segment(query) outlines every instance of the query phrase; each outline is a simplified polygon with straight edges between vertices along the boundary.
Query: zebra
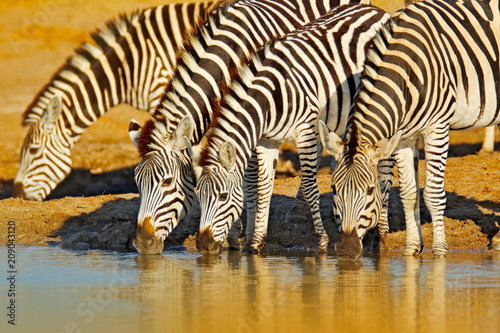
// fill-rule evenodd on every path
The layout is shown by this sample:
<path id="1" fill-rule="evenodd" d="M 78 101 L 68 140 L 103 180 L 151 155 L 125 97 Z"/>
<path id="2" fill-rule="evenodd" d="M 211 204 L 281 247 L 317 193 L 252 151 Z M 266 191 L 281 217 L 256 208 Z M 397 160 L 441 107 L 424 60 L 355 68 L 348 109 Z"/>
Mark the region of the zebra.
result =
<path id="1" fill-rule="evenodd" d="M 13 195 L 30 200 L 43 200 L 71 172 L 71 149 L 84 131 L 112 107 L 120 103 L 127 103 L 141 110 L 153 110 L 158 103 L 165 86 L 176 65 L 176 55 L 183 42 L 183 37 L 186 32 L 191 30 L 206 13 L 214 1 L 164 5 L 134 12 L 130 15 L 123 15 L 117 19 L 107 22 L 106 28 L 90 33 L 96 45 L 86 43 L 76 50 L 76 54 L 69 58 L 34 99 L 23 116 L 23 125 L 30 127 L 22 147 L 20 163 L 14 182 Z"/>
<path id="2" fill-rule="evenodd" d="M 334 214 L 339 217 L 345 242 L 337 244 L 346 257 L 359 258 L 362 250 L 361 240 L 366 230 L 375 226 L 379 212 L 381 196 L 376 180 L 376 165 L 378 160 L 394 152 L 399 173 L 401 197 L 404 209 L 407 229 L 405 249 L 405 255 L 418 255 L 422 248 L 419 211 L 418 166 L 413 163 L 416 139 L 422 140 L 426 158 L 424 200 L 432 218 L 433 230 L 432 254 L 436 257 L 446 256 L 447 250 L 443 215 L 446 203 L 446 195 L 444 189 L 444 174 L 449 142 L 449 131 L 485 127 L 500 123 L 500 77 L 499 66 L 500 12 L 498 0 L 471 1 L 437 0 L 427 0 L 410 5 L 385 25 L 375 38 L 373 47 L 368 53 L 363 77 L 352 108 L 347 130 L 343 138 L 325 130 L 321 137 L 324 145 L 338 161 L 332 176 Z"/>
<path id="3" fill-rule="evenodd" d="M 494 151 L 495 137 L 495 126 L 487 126 L 484 131 L 484 135 L 482 144 L 481 151 L 486 152 L 490 152 Z M 420 0 L 405 0 L 405 6 L 407 6 L 412 3 L 419 1 Z"/>
<path id="4" fill-rule="evenodd" d="M 319 237 L 318 252 L 327 252 L 328 238 L 323 226 L 319 209 L 319 193 L 316 180 L 316 173 L 321 145 L 318 139 L 317 124 L 318 119 L 326 120 L 331 128 L 344 133 L 350 107 L 364 62 L 367 48 L 376 33 L 390 17 L 388 13 L 375 7 L 363 5 L 345 5 L 334 9 L 326 15 L 304 27 L 264 46 L 240 71 L 229 87 L 215 114 L 209 130 L 202 140 L 199 161 L 202 171 L 197 183 L 196 193 L 201 209 L 200 228 L 197 239 L 197 247 L 204 253 L 210 254 L 218 252 L 219 245 L 224 239 L 233 221 L 238 218 L 242 211 L 243 175 L 254 149 L 263 149 L 265 157 L 259 161 L 259 179 L 264 178 L 265 187 L 259 187 L 259 201 L 268 209 L 273 187 L 274 174 L 280 143 L 294 140 L 299 156 L 302 173 L 303 191 L 312 213 L 315 232 Z M 263 228 L 256 228 L 253 246 L 260 247 L 268 225 Z"/>
<path id="5" fill-rule="evenodd" d="M 136 237 L 133 243 L 140 253 L 159 253 L 163 248 L 163 241 L 190 208 L 195 197 L 194 189 L 195 178 L 192 158 L 199 149 L 197 145 L 205 133 L 212 117 L 212 107 L 216 105 L 222 94 L 219 85 L 228 84 L 232 73 L 240 67 L 245 58 L 256 51 L 267 41 L 296 29 L 328 12 L 332 8 L 350 1 L 346 0 L 242 0 L 225 3 L 214 9 L 204 24 L 187 41 L 172 79 L 151 119 L 142 127 L 132 119 L 129 130 L 132 141 L 136 144 L 142 159 L 135 172 L 135 176 L 140 195 L 140 204 Z M 247 240 L 252 236 L 255 216 L 267 219 L 266 213 L 261 211 L 257 201 L 257 192 L 255 186 L 259 181 L 257 158 L 258 149 L 250 161 L 245 180 L 248 221 L 246 230 Z"/>

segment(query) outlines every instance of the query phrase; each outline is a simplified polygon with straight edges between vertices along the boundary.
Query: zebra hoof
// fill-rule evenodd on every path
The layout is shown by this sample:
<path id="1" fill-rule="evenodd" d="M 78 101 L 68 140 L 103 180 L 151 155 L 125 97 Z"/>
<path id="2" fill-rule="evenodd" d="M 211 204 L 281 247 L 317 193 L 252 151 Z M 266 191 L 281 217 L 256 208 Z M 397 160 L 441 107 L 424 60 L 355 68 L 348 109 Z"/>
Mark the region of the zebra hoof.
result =
<path id="1" fill-rule="evenodd" d="M 259 254 L 260 250 L 259 248 L 255 248 L 251 246 L 245 246 L 243 249 L 243 253 L 250 255 L 257 254 Z"/>
<path id="2" fill-rule="evenodd" d="M 318 254 L 327 254 L 329 239 L 326 235 L 325 237 L 321 237 L 318 243 Z"/>
<path id="3" fill-rule="evenodd" d="M 432 253 L 434 258 L 442 258 L 446 256 L 447 250 L 448 248 L 446 243 L 440 243 L 442 244 L 434 245 L 432 247 Z"/>
<path id="4" fill-rule="evenodd" d="M 240 248 L 239 244 L 228 244 L 228 250 L 233 251 L 239 251 L 240 249 Z"/>
<path id="5" fill-rule="evenodd" d="M 421 253 L 422 247 L 420 244 L 415 245 L 415 244 L 410 245 L 412 246 L 408 245 L 405 248 L 404 255 L 407 256 L 413 256 L 417 257 Z"/>
<path id="6" fill-rule="evenodd" d="M 445 250 L 443 251 L 442 249 L 436 250 L 433 249 L 432 251 L 434 259 L 435 258 L 442 258 L 446 257 L 446 255 L 447 251 Z"/>
<path id="7" fill-rule="evenodd" d="M 227 240 L 228 250 L 235 250 L 239 251 L 240 249 L 240 245 L 237 237 L 228 237 Z"/>
<path id="8" fill-rule="evenodd" d="M 434 253 L 433 251 L 433 258 L 445 258 L 446 256 L 446 251 L 445 253 L 439 252 Z"/>
<path id="9" fill-rule="evenodd" d="M 326 255 L 327 253 L 327 247 L 325 246 L 326 247 L 322 247 L 318 248 L 318 254 L 321 255 Z"/>

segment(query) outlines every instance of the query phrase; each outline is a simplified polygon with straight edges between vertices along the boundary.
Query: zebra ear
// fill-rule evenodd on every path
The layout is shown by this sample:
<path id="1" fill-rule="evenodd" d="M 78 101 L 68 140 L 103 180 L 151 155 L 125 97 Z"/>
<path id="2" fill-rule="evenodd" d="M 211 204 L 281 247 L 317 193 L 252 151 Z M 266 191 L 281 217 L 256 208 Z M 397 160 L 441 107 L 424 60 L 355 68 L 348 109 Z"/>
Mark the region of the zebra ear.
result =
<path id="1" fill-rule="evenodd" d="M 52 124 L 57 120 L 60 115 L 62 111 L 62 99 L 60 95 L 56 94 L 50 101 L 48 105 L 43 112 L 42 117 L 42 122 L 45 124 Z"/>
<path id="2" fill-rule="evenodd" d="M 402 135 L 402 131 L 400 130 L 390 138 L 383 139 L 376 144 L 370 147 L 370 153 L 371 157 L 376 164 L 378 164 L 378 161 L 382 159 L 386 159 L 390 157 L 398 145 Z"/>
<path id="3" fill-rule="evenodd" d="M 191 116 L 187 115 L 180 121 L 175 131 L 174 131 L 176 139 L 180 138 L 180 137 L 184 136 L 189 140 L 191 140 L 193 136 L 194 126 L 194 122 Z"/>
<path id="4" fill-rule="evenodd" d="M 234 167 L 236 160 L 236 151 L 234 145 L 229 141 L 225 141 L 222 145 L 219 152 L 219 160 L 223 167 L 224 166 L 229 172 Z"/>
<path id="5" fill-rule="evenodd" d="M 182 136 L 181 138 L 174 138 L 173 147 L 172 145 L 172 150 L 179 152 L 187 148 L 189 156 L 191 156 L 193 155 L 193 151 L 191 142 L 190 141 L 186 136 Z"/>
<path id="6" fill-rule="evenodd" d="M 185 116 L 179 123 L 176 129 L 173 133 L 172 136 L 174 140 L 174 144 L 173 148 L 178 151 L 185 149 L 189 150 L 190 155 L 192 155 L 192 146 L 190 142 L 193 136 L 193 127 L 194 127 L 192 118 L 189 116 Z"/>
<path id="7" fill-rule="evenodd" d="M 141 131 L 141 127 L 138 122 L 134 119 L 132 119 L 129 125 L 129 135 L 132 141 L 137 148 L 138 146 L 138 142 L 140 135 Z"/>
<path id="8" fill-rule="evenodd" d="M 344 150 L 344 144 L 342 140 L 338 135 L 331 131 L 323 121 L 320 119 L 318 125 L 319 129 L 319 133 L 321 141 L 326 152 L 332 156 L 337 160 L 339 159 Z"/>

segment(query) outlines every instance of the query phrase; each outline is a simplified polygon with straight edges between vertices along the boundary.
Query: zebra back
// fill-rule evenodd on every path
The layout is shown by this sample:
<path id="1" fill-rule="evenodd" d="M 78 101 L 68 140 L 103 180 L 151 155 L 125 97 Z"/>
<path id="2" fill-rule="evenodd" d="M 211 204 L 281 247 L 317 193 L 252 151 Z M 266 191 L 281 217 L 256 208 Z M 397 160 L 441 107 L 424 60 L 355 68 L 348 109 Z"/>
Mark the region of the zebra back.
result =
<path id="1" fill-rule="evenodd" d="M 365 0 L 305 0 L 301 1 L 293 0 L 278 1 L 266 0 L 242 0 L 224 4 L 214 9 L 205 22 L 196 29 L 185 45 L 174 74 L 154 114 L 161 114 L 168 120 L 169 128 L 164 129 L 171 134 L 181 119 L 188 114 L 194 119 L 194 132 L 192 143 L 197 144 L 204 135 L 211 120 L 212 104 L 221 97 L 220 85 L 229 83 L 232 70 L 237 70 L 247 58 L 261 47 L 266 42 L 296 29 L 325 14 L 333 8 L 345 3 L 370 3 Z M 145 124 L 139 139 L 138 146 L 141 157 L 151 151 L 150 145 L 154 144 L 154 138 L 151 134 L 156 126 L 165 127 L 165 123 L 154 117 Z"/>
<path id="2" fill-rule="evenodd" d="M 230 84 L 223 88 L 224 94 L 222 102 L 215 104 L 212 123 L 203 140 L 199 165 L 206 166 L 217 162 L 219 155 L 218 151 L 223 142 L 234 141 L 242 161 L 241 170 L 245 169 L 247 160 L 259 139 L 280 140 L 291 139 L 290 133 L 298 126 L 310 121 L 311 117 L 315 117 L 326 122 L 333 131 L 343 134 L 346 126 L 349 112 L 359 82 L 367 51 L 375 34 L 389 18 L 389 14 L 375 7 L 356 5 L 346 5 L 335 8 L 327 14 L 305 26 L 268 43 L 248 59 L 239 71 L 234 74 Z"/>
<path id="3" fill-rule="evenodd" d="M 374 46 L 367 55 L 366 67 L 353 111 L 352 128 L 349 132 L 352 143 L 359 145 L 374 144 L 385 138 L 390 137 L 399 130 L 404 130 L 403 138 L 411 136 L 439 119 L 446 119 L 452 129 L 462 129 L 483 127 L 491 125 L 497 121 L 500 111 L 498 107 L 500 92 L 499 51 L 500 31 L 500 12 L 497 0 L 489 1 L 478 1 L 430 0 L 415 3 L 407 7 L 384 27 L 374 40 Z M 465 112 L 468 119 L 463 119 Z"/>

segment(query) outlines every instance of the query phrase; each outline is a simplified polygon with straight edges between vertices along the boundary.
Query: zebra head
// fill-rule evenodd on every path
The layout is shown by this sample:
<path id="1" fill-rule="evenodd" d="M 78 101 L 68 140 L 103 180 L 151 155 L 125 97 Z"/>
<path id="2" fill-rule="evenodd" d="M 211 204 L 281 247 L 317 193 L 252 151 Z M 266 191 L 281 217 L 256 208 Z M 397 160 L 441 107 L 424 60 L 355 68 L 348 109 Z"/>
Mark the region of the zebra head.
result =
<path id="1" fill-rule="evenodd" d="M 135 178 L 140 197 L 140 203 L 136 234 L 133 244 L 140 254 L 158 254 L 162 252 L 165 239 L 189 210 L 192 204 L 194 197 L 195 178 L 192 158 L 194 149 L 191 145 L 190 140 L 193 130 L 191 119 L 184 118 L 179 124 L 176 130 L 170 135 L 158 132 L 156 142 L 150 151 L 143 156 L 142 160 L 135 170 Z M 129 134 L 136 147 L 142 129 L 136 121 L 132 120 L 129 127 Z"/>
<path id="2" fill-rule="evenodd" d="M 383 196 L 381 190 L 377 166 L 379 161 L 390 156 L 398 143 L 401 136 L 401 131 L 389 139 L 385 139 L 373 145 L 365 144 L 352 148 L 337 135 L 329 130 L 326 124 L 320 120 L 319 129 L 320 137 L 326 151 L 337 159 L 337 164 L 332 175 L 331 185 L 333 193 L 333 211 L 334 217 L 339 226 L 340 240 L 335 247 L 338 258 L 344 258 L 359 259 L 362 253 L 362 240 L 367 230 L 374 228 L 379 221 L 383 203 Z"/>
<path id="3" fill-rule="evenodd" d="M 218 156 L 218 160 L 209 165 L 205 165 L 201 174 L 197 182 L 196 194 L 201 208 L 201 213 L 200 228 L 196 242 L 198 250 L 204 254 L 212 255 L 216 255 L 220 253 L 222 243 L 227 235 L 232 223 L 240 217 L 243 207 L 242 174 L 236 170 L 236 153 L 234 145 L 230 141 L 226 141 L 221 146 Z"/>
<path id="4" fill-rule="evenodd" d="M 20 164 L 14 181 L 13 196 L 31 200 L 41 201 L 71 172 L 71 146 L 68 140 L 62 124 L 61 114 L 63 105 L 61 95 L 55 94 L 48 103 L 44 103 L 45 98 L 41 98 L 38 102 L 37 107 L 42 107 L 43 111 L 40 118 L 26 120 L 24 124 L 30 126 L 29 132 L 25 139 L 21 152 Z"/>

